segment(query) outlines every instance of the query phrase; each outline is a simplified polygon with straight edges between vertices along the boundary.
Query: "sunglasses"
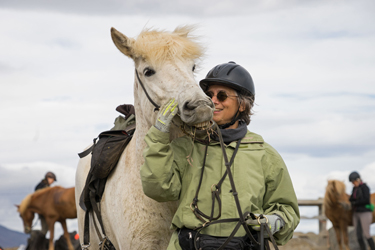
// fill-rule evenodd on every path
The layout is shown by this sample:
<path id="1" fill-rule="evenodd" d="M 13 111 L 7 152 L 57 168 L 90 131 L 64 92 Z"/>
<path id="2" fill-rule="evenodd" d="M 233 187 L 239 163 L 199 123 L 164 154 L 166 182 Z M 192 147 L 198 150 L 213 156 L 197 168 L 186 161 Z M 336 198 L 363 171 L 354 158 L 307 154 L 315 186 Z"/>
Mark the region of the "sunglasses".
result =
<path id="1" fill-rule="evenodd" d="M 216 94 L 216 97 L 218 101 L 223 102 L 229 97 L 237 97 L 237 95 L 228 95 L 225 91 L 221 90 Z M 209 91 L 205 93 L 206 95 L 212 99 L 215 95 L 214 94 L 212 91 Z"/>

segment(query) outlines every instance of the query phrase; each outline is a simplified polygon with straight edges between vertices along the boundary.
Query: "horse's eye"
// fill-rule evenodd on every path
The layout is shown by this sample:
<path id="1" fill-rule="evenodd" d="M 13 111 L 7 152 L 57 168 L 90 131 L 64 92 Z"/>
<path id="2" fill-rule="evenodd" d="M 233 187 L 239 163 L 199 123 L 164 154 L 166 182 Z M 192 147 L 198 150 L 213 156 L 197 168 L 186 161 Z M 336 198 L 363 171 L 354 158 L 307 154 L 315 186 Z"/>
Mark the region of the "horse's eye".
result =
<path id="1" fill-rule="evenodd" d="M 193 73 L 195 71 L 196 67 L 195 63 L 192 69 Z"/>
<path id="2" fill-rule="evenodd" d="M 144 75 L 147 77 L 149 77 L 155 74 L 156 72 L 153 70 L 149 68 L 145 68 L 144 71 Z"/>

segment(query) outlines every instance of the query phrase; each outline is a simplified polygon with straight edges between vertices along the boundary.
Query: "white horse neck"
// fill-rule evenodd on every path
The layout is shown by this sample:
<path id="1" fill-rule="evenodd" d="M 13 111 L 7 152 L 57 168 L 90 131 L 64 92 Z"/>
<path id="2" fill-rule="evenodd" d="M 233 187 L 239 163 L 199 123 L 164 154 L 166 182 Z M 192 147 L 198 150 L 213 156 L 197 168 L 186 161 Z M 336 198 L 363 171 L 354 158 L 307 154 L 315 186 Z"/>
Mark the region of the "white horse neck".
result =
<path id="1" fill-rule="evenodd" d="M 134 104 L 136 120 L 136 130 L 132 140 L 135 140 L 135 147 L 136 149 L 135 154 L 137 161 L 138 170 L 143 163 L 143 155 L 142 157 L 143 150 L 146 146 L 144 139 L 147 133 L 151 127 L 155 124 L 157 117 L 159 111 L 154 111 L 155 108 L 147 98 L 142 88 L 136 86 L 137 84 L 137 80 L 135 77 L 134 88 Z M 178 137 L 182 135 L 181 130 L 175 126 L 171 126 L 170 139 L 171 140 Z"/>

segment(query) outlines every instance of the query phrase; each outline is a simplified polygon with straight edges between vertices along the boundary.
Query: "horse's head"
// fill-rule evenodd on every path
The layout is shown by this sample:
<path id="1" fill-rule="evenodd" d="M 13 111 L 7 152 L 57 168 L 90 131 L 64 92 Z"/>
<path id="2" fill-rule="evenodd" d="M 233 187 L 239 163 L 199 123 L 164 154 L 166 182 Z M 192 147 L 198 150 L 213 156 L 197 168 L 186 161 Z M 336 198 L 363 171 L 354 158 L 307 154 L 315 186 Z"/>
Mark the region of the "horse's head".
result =
<path id="1" fill-rule="evenodd" d="M 344 182 L 343 182 L 336 180 L 329 180 L 326 188 L 326 192 L 325 199 L 328 204 L 333 205 L 331 204 L 336 204 L 346 210 L 350 210 L 351 209 L 351 205 L 349 201 Z"/>
<path id="2" fill-rule="evenodd" d="M 16 205 L 18 211 L 23 222 L 24 227 L 24 231 L 26 234 L 30 234 L 31 232 L 32 226 L 32 222 L 34 218 L 34 212 L 33 212 L 29 209 L 26 207 L 21 203 L 21 205 Z"/>
<path id="3" fill-rule="evenodd" d="M 202 54 L 203 50 L 199 44 L 189 37 L 190 27 L 180 27 L 172 32 L 149 30 L 145 30 L 135 39 L 127 37 L 115 29 L 111 29 L 112 38 L 117 48 L 124 54 L 135 61 L 136 75 L 135 94 L 139 99 L 134 101 L 136 106 L 139 101 L 141 107 L 146 107 L 141 110 L 143 114 L 150 123 L 153 123 L 156 117 L 152 113 L 154 107 L 163 105 L 170 99 L 175 98 L 178 103 L 180 120 L 187 125 L 199 127 L 203 125 L 209 126 L 209 122 L 212 118 L 214 106 L 210 98 L 205 95 L 196 82 L 194 78 L 194 71 L 196 67 L 196 62 Z"/>

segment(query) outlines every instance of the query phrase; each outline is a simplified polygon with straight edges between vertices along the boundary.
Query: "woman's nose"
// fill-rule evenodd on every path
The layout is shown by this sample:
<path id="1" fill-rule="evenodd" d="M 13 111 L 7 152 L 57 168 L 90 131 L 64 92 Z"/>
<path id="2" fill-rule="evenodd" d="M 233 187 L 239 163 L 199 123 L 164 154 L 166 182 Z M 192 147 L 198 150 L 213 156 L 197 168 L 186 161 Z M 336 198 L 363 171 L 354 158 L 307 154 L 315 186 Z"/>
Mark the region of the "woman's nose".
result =
<path id="1" fill-rule="evenodd" d="M 220 103 L 219 102 L 217 98 L 217 95 L 214 95 L 211 99 L 214 104 Z"/>

